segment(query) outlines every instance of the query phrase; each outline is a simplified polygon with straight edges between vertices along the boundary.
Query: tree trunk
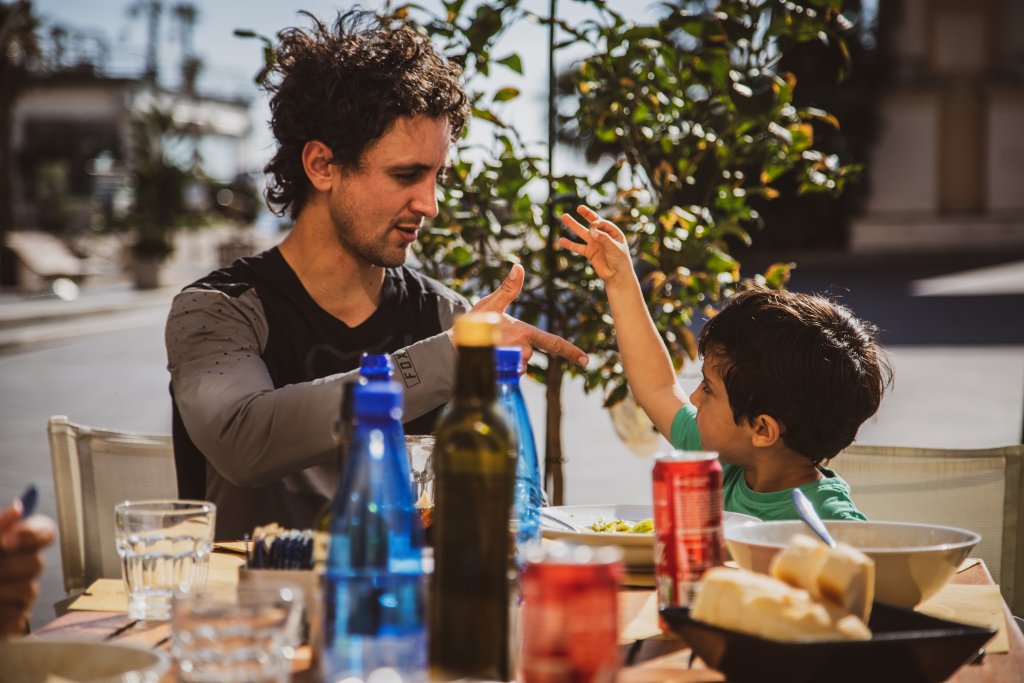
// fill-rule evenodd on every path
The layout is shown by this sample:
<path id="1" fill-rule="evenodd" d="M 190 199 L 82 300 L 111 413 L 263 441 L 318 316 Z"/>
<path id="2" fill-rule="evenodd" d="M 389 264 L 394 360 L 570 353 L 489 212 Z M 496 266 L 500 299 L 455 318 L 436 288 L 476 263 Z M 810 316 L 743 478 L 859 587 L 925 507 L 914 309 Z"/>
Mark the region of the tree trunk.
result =
<path id="1" fill-rule="evenodd" d="M 562 438 L 561 431 L 562 414 L 561 391 L 564 377 L 563 360 L 550 355 L 546 379 L 546 425 L 544 489 L 548 493 L 549 505 L 564 505 L 564 483 Z"/>
<path id="2" fill-rule="evenodd" d="M 14 171 L 13 154 L 13 108 L 16 95 L 14 81 L 17 77 L 12 66 L 0 62 L 0 243 L 2 243 L 7 232 L 14 227 L 13 201 L 14 197 L 12 176 Z"/>

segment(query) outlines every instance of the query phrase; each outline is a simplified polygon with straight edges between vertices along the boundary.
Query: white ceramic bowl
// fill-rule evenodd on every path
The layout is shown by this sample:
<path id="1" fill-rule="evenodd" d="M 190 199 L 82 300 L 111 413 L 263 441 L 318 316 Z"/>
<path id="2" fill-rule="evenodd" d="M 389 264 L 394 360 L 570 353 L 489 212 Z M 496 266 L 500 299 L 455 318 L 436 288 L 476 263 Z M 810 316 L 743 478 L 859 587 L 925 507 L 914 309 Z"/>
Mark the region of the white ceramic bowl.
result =
<path id="1" fill-rule="evenodd" d="M 72 640 L 40 639 L 18 639 L 0 642 L 0 683 L 42 683 L 52 674 L 80 683 L 157 683 L 170 665 L 169 657 L 165 653 L 125 644 Z"/>
<path id="2" fill-rule="evenodd" d="M 542 532 L 544 537 L 585 545 L 618 547 L 622 551 L 624 564 L 631 570 L 638 572 L 649 572 L 653 570 L 654 538 L 653 532 L 639 534 L 595 532 L 586 528 L 599 520 L 608 521 L 619 519 L 636 522 L 653 517 L 652 505 L 607 504 L 603 505 L 580 505 L 543 508 L 545 512 L 570 521 L 579 528 L 578 532 L 569 531 L 542 517 Z M 761 524 L 756 518 L 738 513 L 724 512 L 723 525 L 727 530 L 732 526 L 748 523 Z"/>
<path id="3" fill-rule="evenodd" d="M 875 599 L 907 607 L 913 607 L 938 592 L 955 574 L 961 563 L 980 540 L 980 535 L 971 531 L 952 527 L 898 522 L 826 521 L 826 526 L 834 538 L 859 549 L 874 560 L 876 569 Z M 741 525 L 725 529 L 726 542 L 733 558 L 741 567 L 766 574 L 772 559 L 779 550 L 788 545 L 790 537 L 798 533 L 812 534 L 803 521 L 768 521 L 758 525 Z"/>

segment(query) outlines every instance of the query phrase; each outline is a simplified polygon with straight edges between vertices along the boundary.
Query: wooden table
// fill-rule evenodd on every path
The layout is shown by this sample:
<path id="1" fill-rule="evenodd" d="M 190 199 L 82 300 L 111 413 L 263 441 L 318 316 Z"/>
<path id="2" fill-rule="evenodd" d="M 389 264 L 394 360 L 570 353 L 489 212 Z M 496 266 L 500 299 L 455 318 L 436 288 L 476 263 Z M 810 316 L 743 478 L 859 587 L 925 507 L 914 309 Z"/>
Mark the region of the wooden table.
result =
<path id="1" fill-rule="evenodd" d="M 43 638 L 71 638 L 101 641 L 113 640 L 168 650 L 170 638 L 169 622 L 147 622 L 132 620 L 124 613 L 80 611 L 72 610 L 36 631 L 30 637 Z M 619 679 L 619 683 L 701 683 L 720 682 L 726 680 L 718 672 L 704 668 L 689 668 L 690 650 L 678 639 L 661 637 L 642 640 L 623 646 L 625 666 Z M 1024 677 L 1024 638 L 1004 602 L 1009 654 L 988 654 L 981 663 L 964 666 L 948 680 L 956 683 L 1019 683 Z M 984 564 L 980 563 L 956 575 L 952 583 L 974 585 L 992 585 L 993 581 Z M 308 649 L 295 660 L 293 670 L 293 682 L 302 683 L 315 680 L 309 666 Z M 632 590 L 621 593 L 623 610 L 635 609 L 650 598 L 650 590 Z M 172 683 L 174 679 L 173 670 L 162 680 Z M 701 667 L 698 660 L 694 667 Z"/>

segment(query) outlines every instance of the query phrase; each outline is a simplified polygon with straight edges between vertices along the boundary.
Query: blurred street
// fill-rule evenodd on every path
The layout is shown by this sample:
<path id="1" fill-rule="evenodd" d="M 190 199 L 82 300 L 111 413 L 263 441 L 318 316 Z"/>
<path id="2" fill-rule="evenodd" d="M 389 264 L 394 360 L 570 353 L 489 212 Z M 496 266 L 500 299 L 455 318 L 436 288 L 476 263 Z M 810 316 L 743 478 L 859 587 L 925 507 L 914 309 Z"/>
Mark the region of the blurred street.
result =
<path id="1" fill-rule="evenodd" d="M 860 442 L 941 447 L 998 446 L 1020 442 L 1024 397 L 1024 255 L 958 256 L 896 261 L 847 257 L 799 257 L 790 288 L 803 291 L 829 291 L 879 326 L 895 367 L 896 381 L 879 414 L 861 429 Z M 178 263 L 171 285 L 151 292 L 134 292 L 128 283 L 112 280 L 85 286 L 77 302 L 0 292 L 0 433 L 4 442 L 0 500 L 11 500 L 33 481 L 41 488 L 40 511 L 53 517 L 55 508 L 45 423 L 52 414 L 65 414 L 74 422 L 136 431 L 167 432 L 171 428 L 162 329 L 169 301 L 180 285 L 216 266 L 215 250 L 200 245 L 187 248 L 188 258 Z M 615 434 L 598 394 L 584 395 L 579 382 L 570 381 L 564 393 L 567 503 L 644 502 L 649 499 L 650 460 L 634 455 Z M 52 618 L 52 603 L 63 596 L 59 551 L 52 547 L 33 623 L 40 624 Z M 539 441 L 543 441 L 543 387 L 528 381 L 524 388 Z M 692 389 L 700 373 L 696 365 L 684 370 L 682 382 Z"/>

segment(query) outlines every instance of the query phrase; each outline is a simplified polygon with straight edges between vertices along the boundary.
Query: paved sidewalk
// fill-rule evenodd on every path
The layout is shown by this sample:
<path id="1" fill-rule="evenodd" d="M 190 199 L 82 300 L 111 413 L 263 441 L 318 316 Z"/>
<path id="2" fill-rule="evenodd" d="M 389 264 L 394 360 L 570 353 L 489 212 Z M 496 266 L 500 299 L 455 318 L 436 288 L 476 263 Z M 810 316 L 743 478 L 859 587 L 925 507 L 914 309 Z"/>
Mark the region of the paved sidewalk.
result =
<path id="1" fill-rule="evenodd" d="M 176 237 L 176 249 L 161 275 L 164 286 L 153 290 L 137 290 L 115 262 L 106 259 L 95 275 L 86 278 L 76 299 L 67 301 L 50 294 L 28 294 L 0 288 L 0 355 L 31 346 L 98 333 L 143 326 L 165 318 L 172 296 L 184 286 L 220 266 L 218 246 L 229 238 L 238 234 L 237 229 L 230 227 L 212 227 L 201 231 L 179 233 Z M 249 233 L 255 251 L 266 248 L 276 241 L 274 237 Z"/>

